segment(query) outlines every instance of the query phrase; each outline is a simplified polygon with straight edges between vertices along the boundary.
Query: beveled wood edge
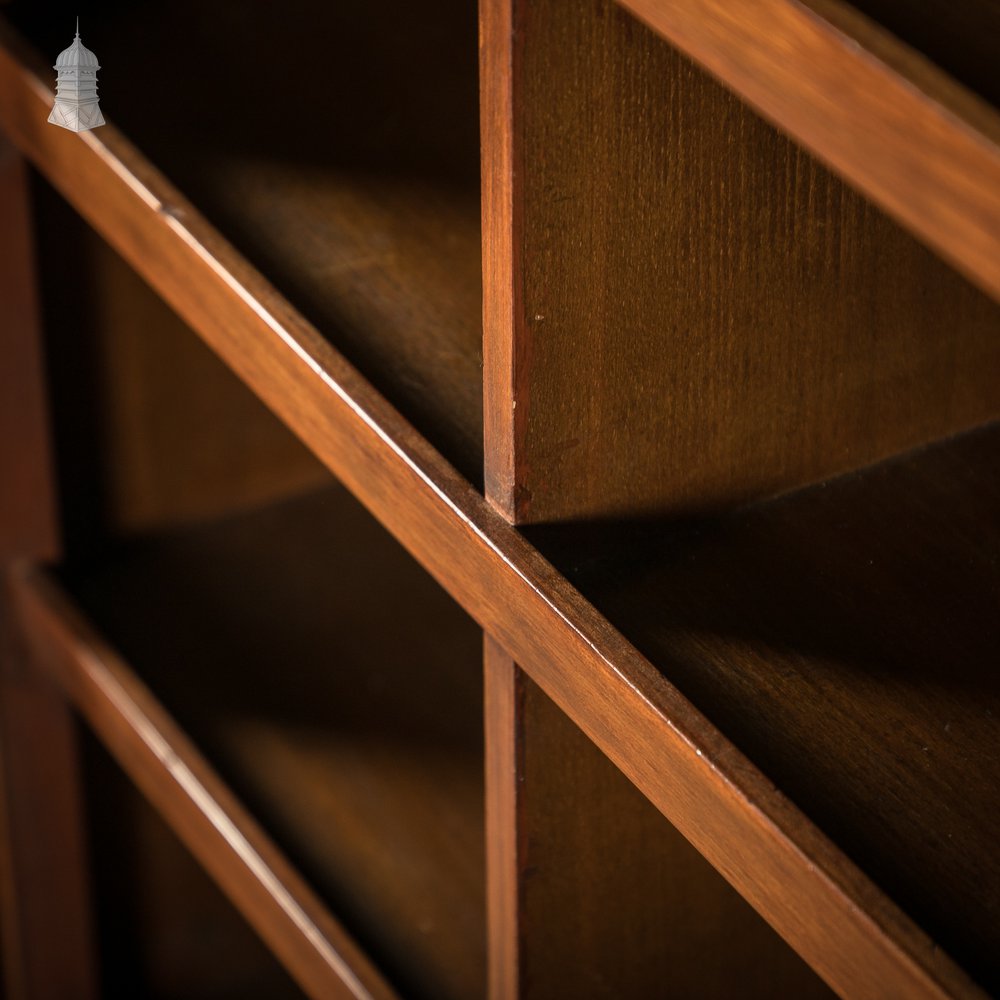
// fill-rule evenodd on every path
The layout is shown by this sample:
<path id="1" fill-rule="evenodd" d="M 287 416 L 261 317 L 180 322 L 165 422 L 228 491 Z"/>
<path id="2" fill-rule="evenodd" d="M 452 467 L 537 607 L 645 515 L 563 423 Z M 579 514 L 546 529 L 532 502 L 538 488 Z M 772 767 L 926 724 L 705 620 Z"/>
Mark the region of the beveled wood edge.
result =
<path id="1" fill-rule="evenodd" d="M 700 64 L 776 126 L 807 148 L 994 299 L 1000 299 L 1000 113 L 882 28 L 835 0 L 769 0 L 616 0 L 621 6 Z"/>
<path id="2" fill-rule="evenodd" d="M 488 1000 L 516 1000 L 521 995 L 520 916 L 521 823 L 519 806 L 522 749 L 520 738 L 523 709 L 523 675 L 508 654 L 488 634 L 484 636 L 484 721 L 487 897 L 488 957 Z"/>
<path id="3" fill-rule="evenodd" d="M 981 991 L 638 652 L 275 291 L 111 125 L 79 135 L 44 124 L 52 92 L 30 68 L 31 53 L 0 22 L 0 123 L 41 171 L 431 574 L 621 769 L 676 827 L 828 982 L 847 996 L 874 999 L 894 990 L 910 997 L 982 996 Z"/>
<path id="4" fill-rule="evenodd" d="M 35 663 L 59 685 L 129 776 L 247 919 L 306 993 L 317 998 L 342 997 L 390 1000 L 396 995 L 339 922 L 335 920 L 142 682 L 84 619 L 57 585 L 42 571 L 22 562 L 10 572 L 10 586 L 18 623 Z"/>

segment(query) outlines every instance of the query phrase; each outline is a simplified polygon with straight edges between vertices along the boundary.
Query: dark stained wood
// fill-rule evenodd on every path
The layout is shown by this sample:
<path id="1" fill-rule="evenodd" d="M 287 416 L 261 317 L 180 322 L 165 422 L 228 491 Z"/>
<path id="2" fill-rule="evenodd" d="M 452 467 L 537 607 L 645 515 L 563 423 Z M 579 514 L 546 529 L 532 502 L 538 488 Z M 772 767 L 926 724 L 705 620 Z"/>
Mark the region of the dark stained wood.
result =
<path id="1" fill-rule="evenodd" d="M 19 556 L 54 557 L 58 547 L 53 480 L 49 442 L 49 416 L 46 407 L 34 254 L 27 183 L 27 166 L 15 148 L 0 131 L 0 274 L 0 356 L 4 360 L 0 367 L 0 564 Z"/>
<path id="2" fill-rule="evenodd" d="M 867 998 L 892 993 L 911 996 L 976 995 L 967 977 L 747 760 L 511 526 L 418 433 L 110 126 L 80 137 L 43 125 L 50 91 L 24 64 L 16 44 L 7 35 L 0 51 L 0 119 L 12 128 L 18 142 L 96 223 L 116 246 L 374 514 L 516 660 L 759 912 L 840 992 Z"/>
<path id="3" fill-rule="evenodd" d="M 66 571 L 83 607 L 115 644 L 388 976 L 408 996 L 446 999 L 481 997 L 485 981 L 481 639 L 478 628 L 341 488 L 330 489 L 177 536 L 140 541 L 99 563 Z"/>
<path id="4" fill-rule="evenodd" d="M 102 996 L 107 1000 L 152 997 L 210 1000 L 220 997 L 238 997 L 250 1000 L 301 1000 L 304 995 L 279 962 L 172 831 L 101 746 L 95 734 L 82 727 L 83 780 L 86 796 L 95 917 L 102 969 Z"/>
<path id="5" fill-rule="evenodd" d="M 58 997 L 94 998 L 99 995 L 90 916 L 90 899 L 82 821 L 76 739 L 69 707 L 59 690 L 38 675 L 16 632 L 5 576 L 0 601 L 0 908 L 0 926 L 2 930 L 4 995 L 10 1000 L 46 1000 Z"/>
<path id="6" fill-rule="evenodd" d="M 14 582 L 17 612 L 33 654 L 58 681 L 127 772 L 261 934 L 304 989 L 313 997 L 386 997 L 395 996 L 339 924 L 329 914 L 143 684 L 73 609 L 53 583 L 35 571 L 23 570 Z"/>
<path id="7" fill-rule="evenodd" d="M 1000 413 L 1000 308 L 632 17 L 611 2 L 532 0 L 523 4 L 524 30 L 508 27 L 522 80 L 495 84 L 519 94 L 504 142 L 522 153 L 511 165 L 514 195 L 494 183 L 497 225 L 506 224 L 511 201 L 522 215 L 509 223 L 521 273 L 505 289 L 488 285 L 507 276 L 487 271 L 486 300 L 513 301 L 514 322 L 497 315 L 486 325 L 487 433 L 498 433 L 495 502 L 519 523 L 713 510 L 776 494 L 981 423 Z"/>
<path id="8" fill-rule="evenodd" d="M 878 884 L 991 994 L 1000 990 L 996 913 L 1000 904 L 1000 689 L 996 670 L 1000 648 L 1000 477 L 997 460 L 1000 425 L 729 517 L 540 530 L 535 540 L 608 617 Z"/>
<path id="9" fill-rule="evenodd" d="M 991 0 L 925 0 L 917 6 L 902 0 L 852 0 L 849 6 L 836 0 L 832 6 L 825 0 L 805 0 L 806 4 L 836 25 L 838 13 L 842 17 L 854 8 L 876 22 L 895 38 L 920 52 L 936 66 L 995 106 L 1000 104 L 1000 76 L 997 72 L 997 47 L 1000 36 L 1000 6 Z M 870 26 L 861 32 L 872 32 Z"/>
<path id="10" fill-rule="evenodd" d="M 733 5 L 722 0 L 624 0 L 624 6 L 709 70 L 765 116 L 804 145 L 993 296 L 1000 296 L 1000 119 L 995 109 L 870 21 L 855 16 L 849 5 L 835 0 L 761 0 Z M 924 17 L 925 5 L 912 6 L 913 20 Z M 980 44 L 991 46 L 986 34 Z"/>
<path id="11" fill-rule="evenodd" d="M 525 677 L 520 725 L 520 885 L 522 914 L 522 996 L 529 1000 L 554 1000 L 561 997 L 615 998 L 692 997 L 717 998 L 832 997 L 831 991 L 816 976 L 539 689 Z"/>
<path id="12" fill-rule="evenodd" d="M 527 829 L 522 821 L 522 739 L 524 675 L 501 647 L 486 634 L 484 638 L 485 806 L 486 830 L 488 954 L 489 968 L 488 995 L 491 1000 L 516 1000 L 524 994 L 521 958 L 524 945 L 521 903 L 522 864 L 525 844 L 521 834 Z"/>
<path id="13" fill-rule="evenodd" d="M 158 296 L 47 184 L 37 178 L 34 187 L 46 334 L 53 389 L 53 410 L 67 546 L 72 550 L 94 542 L 94 536 L 133 532 L 198 521 L 268 502 L 324 482 L 328 474 L 309 452 L 289 433 Z"/>
<path id="14" fill-rule="evenodd" d="M 521 101 L 521 24 L 514 21 L 524 6 L 511 0 L 480 3 L 480 108 L 482 159 L 483 376 L 484 495 L 503 513 L 509 514 L 513 502 L 518 441 L 523 440 L 526 408 L 516 409 L 519 392 L 515 382 L 527 359 L 514 354 L 528 345 L 523 333 L 522 182 L 513 180 L 523 174 L 521 131 L 517 126 Z"/>
<path id="15" fill-rule="evenodd" d="M 85 1000 L 98 994 L 91 934 L 74 726 L 61 693 L 39 678 L 14 629 L 6 586 L 7 567 L 18 557 L 54 558 L 60 547 L 42 351 L 26 164 L 0 132 L 0 372 L 0 926 L 4 996 L 11 1000 L 73 996 Z"/>
<path id="16" fill-rule="evenodd" d="M 568 996 L 617 998 L 671 996 L 727 997 L 830 996 L 830 991 L 613 765 L 521 671 L 495 642 L 487 638 L 485 648 L 487 764 L 487 838 L 491 911 L 491 1000 L 520 997 L 530 1000 Z"/>
<path id="17" fill-rule="evenodd" d="M 278 18 L 267 0 L 182 1 L 151 8 L 115 4 L 92 10 L 81 23 L 83 36 L 108 69 L 99 76 L 105 117 L 133 141 L 285 296 L 474 482 L 482 475 L 481 298 L 475 3 L 450 0 L 429 19 L 418 6 L 400 1 L 379 8 L 288 0 Z M 53 56 L 65 46 L 76 8 L 58 1 L 44 11 L 30 3 L 12 3 L 8 16 L 24 25 L 45 55 L 41 79 L 51 88 Z M 153 67 L 175 63 L 179 38 L 188 52 L 197 53 L 197 72 L 178 72 L 172 88 L 146 85 Z M 85 214 L 101 229 L 99 205 Z"/>

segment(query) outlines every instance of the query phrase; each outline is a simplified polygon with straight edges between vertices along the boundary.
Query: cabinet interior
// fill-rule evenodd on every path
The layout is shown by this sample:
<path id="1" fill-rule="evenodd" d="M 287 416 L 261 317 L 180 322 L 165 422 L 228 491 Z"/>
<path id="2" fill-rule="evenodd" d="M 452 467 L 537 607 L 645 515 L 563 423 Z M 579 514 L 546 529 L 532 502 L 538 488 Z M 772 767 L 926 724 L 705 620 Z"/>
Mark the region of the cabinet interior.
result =
<path id="1" fill-rule="evenodd" d="M 870 981 L 903 991 L 915 980 L 953 996 L 1000 988 L 995 916 L 1000 904 L 1000 688 L 995 675 L 1000 587 L 1000 305 L 877 205 L 627 9 L 641 0 L 538 0 L 441 6 L 238 2 L 104 5 L 80 25 L 102 60 L 101 100 L 143 170 L 130 182 L 146 201 L 93 231 L 88 189 L 54 153 L 30 184 L 64 554 L 50 576 L 177 722 L 396 991 L 414 997 L 827 996 Z M 151 949 L 118 972 L 153 993 L 185 992 L 168 970 L 172 946 L 199 978 L 198 941 L 170 942 L 170 919 L 187 920 L 173 877 L 235 943 L 247 932 L 189 870 L 189 861 L 90 746 L 88 811 L 106 965 L 119 932 Z M 889 50 L 903 80 L 946 78 L 941 103 L 994 136 L 996 4 L 805 0 L 810 15 Z M 202 286 L 222 275 L 292 361 L 266 387 L 228 369 L 196 334 L 230 321 Z M 707 861 L 670 820 L 680 752 L 718 799 L 726 840 Z M 851 929 L 888 943 L 873 973 L 826 946 L 817 880 L 839 883 Z M 752 900 L 739 875 L 759 863 L 742 836 L 777 829 L 792 903 Z M 10 2 L 4 14 L 43 53 L 62 48 L 71 6 Z M 204 988 L 275 995 L 294 988 L 247 944 L 241 967 Z M 529 633 L 565 640 L 539 663 L 482 660 L 491 643 Z M 213 235 L 204 259 L 159 256 L 175 233 Z M 691 744 L 649 764 L 639 723 L 654 715 L 662 745 Z M 198 70 L 159 78 L 181 43 Z M 511 698 L 506 728 L 491 720 L 499 677 Z M 129 893 L 132 880 L 152 887 L 149 905 Z M 183 198 L 157 200 L 163 176 Z M 631 698 L 622 717 L 606 692 Z"/>

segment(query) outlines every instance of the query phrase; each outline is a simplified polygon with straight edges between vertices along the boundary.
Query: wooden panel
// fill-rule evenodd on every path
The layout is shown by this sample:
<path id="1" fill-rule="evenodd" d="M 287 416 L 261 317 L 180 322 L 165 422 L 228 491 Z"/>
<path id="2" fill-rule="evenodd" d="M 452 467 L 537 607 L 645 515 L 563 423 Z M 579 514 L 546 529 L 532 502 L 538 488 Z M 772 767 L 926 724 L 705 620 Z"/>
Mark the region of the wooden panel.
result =
<path id="1" fill-rule="evenodd" d="M 1000 990 L 997 914 L 1000 897 L 1000 685 L 996 669 L 1000 650 L 1000 464 L 1000 424 L 853 476 L 727 517 L 672 522 L 538 529 L 534 539 L 598 607 L 853 859 L 992 994 Z"/>
<path id="2" fill-rule="evenodd" d="M 511 166 L 519 194 L 487 186 L 513 219 L 508 244 L 521 232 L 520 283 L 486 290 L 487 303 L 515 297 L 513 330 L 497 305 L 486 311 L 487 432 L 498 434 L 494 496 L 509 517 L 524 522 L 716 510 L 785 491 L 988 420 L 1000 409 L 995 387 L 1000 377 L 1000 309 L 641 24 L 610 2 L 534 0 L 523 7 L 524 28 L 508 62 L 523 73 L 522 81 L 495 83 L 515 92 L 513 138 L 496 137 L 498 115 L 485 119 L 484 143 L 505 142 L 521 155 Z M 503 45 L 489 14 L 484 24 L 492 45 Z M 492 253 L 506 253 L 506 244 L 488 242 Z"/>
<path id="3" fill-rule="evenodd" d="M 60 548 L 44 373 L 26 164 L 0 133 L 0 473 L 0 929 L 2 933 L 4 994 L 11 1000 L 74 996 L 84 1000 L 97 994 L 79 796 L 75 734 L 67 705 L 60 693 L 38 677 L 13 625 L 6 585 L 8 567 L 16 558 L 53 558 Z M 60 960 L 51 958 L 57 946 Z"/>
<path id="4" fill-rule="evenodd" d="M 516 665 L 494 641 L 486 639 L 488 857 L 490 864 L 492 965 L 490 998 L 540 1000 L 570 996 L 601 998 L 776 996 L 829 997 L 831 992 Z"/>
<path id="5" fill-rule="evenodd" d="M 853 8 L 870 18 L 897 39 L 920 52 L 936 66 L 996 107 L 1000 102 L 1000 76 L 996 72 L 997 46 L 1000 36 L 1000 7 L 992 0 L 924 0 L 918 6 L 903 0 L 851 0 L 849 5 L 836 0 L 805 0 L 806 4 L 836 24 L 838 14 L 845 16 Z M 870 26 L 857 32 L 863 37 L 872 31 Z"/>
<path id="6" fill-rule="evenodd" d="M 3 979 L 8 1000 L 46 1000 L 57 997 L 75 997 L 85 1000 L 98 996 L 79 782 L 76 736 L 69 708 L 60 692 L 38 674 L 17 635 L 5 578 L 0 603 L 0 905 L 0 925 L 3 935 Z"/>
<path id="7" fill-rule="evenodd" d="M 191 531 L 143 540 L 65 571 L 81 604 L 192 737 L 387 975 L 408 996 L 442 1000 L 482 997 L 485 978 L 481 652 L 480 631 L 342 488 L 335 487 Z"/>
<path id="8" fill-rule="evenodd" d="M 977 995 L 968 978 L 753 766 L 621 635 L 400 416 L 111 126 L 78 137 L 43 124 L 50 92 L 14 53 L 18 45 L 5 35 L 0 50 L 0 117 L 27 151 L 126 256 L 374 514 L 617 764 L 672 822 L 838 991 L 862 998 L 894 992 L 912 996 Z"/>
<path id="9" fill-rule="evenodd" d="M 0 131 L 0 279 L 0 356 L 4 360 L 0 368 L 0 564 L 18 556 L 53 557 L 58 547 L 52 465 L 49 443 L 49 417 L 46 404 L 38 302 L 27 181 L 27 166 L 15 148 Z"/>
<path id="10" fill-rule="evenodd" d="M 82 34 L 107 68 L 99 77 L 105 117 L 123 131 L 258 268 L 474 482 L 481 478 L 481 304 L 475 3 L 451 0 L 430 17 L 418 6 L 400 0 L 380 7 L 287 0 L 278 18 L 270 2 L 184 0 L 152 7 L 106 3 L 84 17 Z M 64 47 L 77 8 L 58 0 L 44 10 L 24 0 L 10 4 L 9 16 L 23 25 L 44 54 L 42 81 L 51 88 L 53 56 Z M 175 73 L 170 88 L 146 85 L 152 66 L 174 62 L 179 38 L 198 58 L 198 71 Z"/>
<path id="11" fill-rule="evenodd" d="M 484 638 L 484 707 L 486 760 L 485 775 L 486 783 L 485 794 L 488 925 L 489 1000 L 516 1000 L 524 994 L 521 961 L 523 946 L 523 915 L 521 907 L 521 889 L 525 826 L 522 821 L 522 733 L 524 676 L 503 649 L 486 634 Z"/>
<path id="12" fill-rule="evenodd" d="M 520 733 L 523 742 L 521 782 L 521 880 L 523 996 L 529 1000 L 553 1000 L 569 996 L 595 998 L 703 997 L 724 1000 L 734 997 L 832 997 L 832 993 L 789 948 L 538 688 L 525 678 Z"/>
<path id="13" fill-rule="evenodd" d="M 720 0 L 624 0 L 624 6 L 709 70 L 772 121 L 821 158 L 994 297 L 1000 296 L 1000 118 L 997 111 L 839 0 L 755 0 L 737 5 Z M 992 75 L 996 44 L 984 33 L 972 49 L 984 46 L 991 56 L 985 68 Z M 924 19 L 926 4 L 913 9 L 913 21 Z M 958 17 L 954 5 L 948 5 L 947 19 Z M 962 44 L 962 59 L 970 45 Z"/>
<path id="14" fill-rule="evenodd" d="M 261 934 L 304 989 L 313 997 L 390 997 L 395 995 L 302 881 L 148 691 L 109 647 L 95 634 L 44 576 L 24 569 L 16 581 L 16 600 L 19 617 L 35 655 L 61 684 L 118 761 Z"/>
<path id="15" fill-rule="evenodd" d="M 42 274 L 45 322 L 54 394 L 53 406 L 67 546 L 73 550 L 95 542 L 95 537 L 201 520 L 285 496 L 326 480 L 324 468 L 215 357 L 178 317 L 46 183 L 35 178 L 39 252 L 45 264 Z"/>

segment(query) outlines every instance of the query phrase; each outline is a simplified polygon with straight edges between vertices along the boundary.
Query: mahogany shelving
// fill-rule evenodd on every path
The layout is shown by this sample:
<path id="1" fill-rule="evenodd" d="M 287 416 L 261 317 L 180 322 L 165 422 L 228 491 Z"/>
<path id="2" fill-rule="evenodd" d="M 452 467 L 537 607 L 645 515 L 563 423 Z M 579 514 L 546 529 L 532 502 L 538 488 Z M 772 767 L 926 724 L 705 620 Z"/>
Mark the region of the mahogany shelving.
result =
<path id="1" fill-rule="evenodd" d="M 96 990 L 79 798 L 100 775 L 77 782 L 69 703 L 309 995 L 520 996 L 981 996 L 998 990 L 998 652 L 1000 337 L 1000 174 L 996 15 L 982 0 L 919 10 L 895 3 L 542 0 L 487 2 L 474 6 L 373 11 L 293 0 L 276 20 L 269 4 L 109 5 L 83 28 L 101 59 L 106 128 L 78 135 L 48 126 L 49 56 L 64 42 L 58 18 L 13 0 L 0 27 L 0 126 L 11 142 L 1 168 L 5 368 L 0 373 L 1 550 L 5 561 L 5 936 L 12 996 Z M 153 86 L 183 36 L 200 69 Z M 58 972 L 43 962 L 57 909 L 67 960 Z M 190 328 L 237 374 L 234 380 L 199 345 Z"/>

